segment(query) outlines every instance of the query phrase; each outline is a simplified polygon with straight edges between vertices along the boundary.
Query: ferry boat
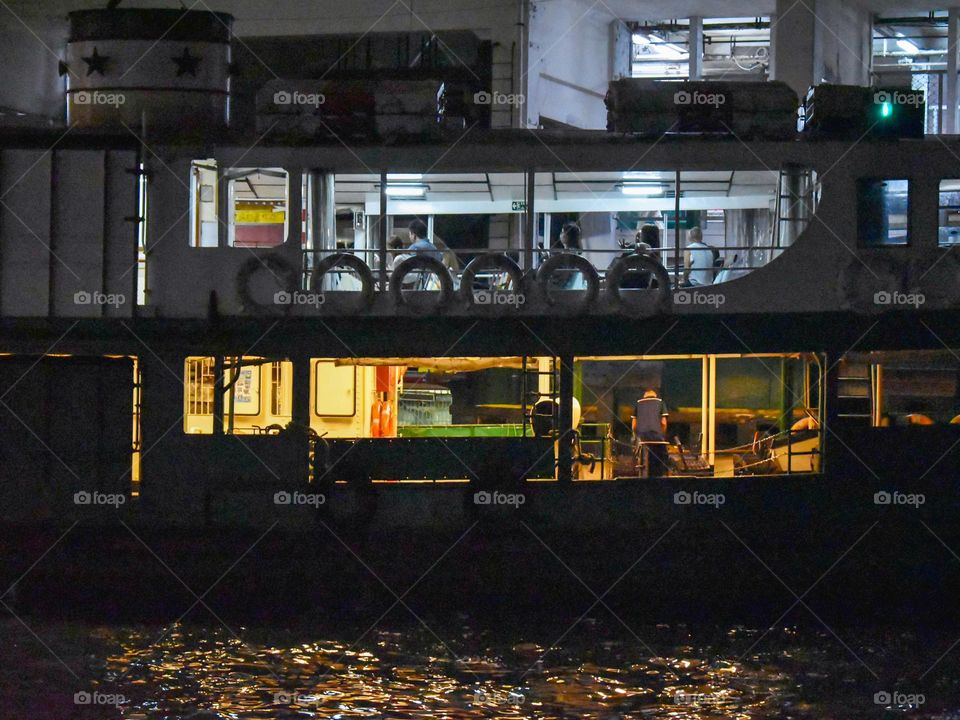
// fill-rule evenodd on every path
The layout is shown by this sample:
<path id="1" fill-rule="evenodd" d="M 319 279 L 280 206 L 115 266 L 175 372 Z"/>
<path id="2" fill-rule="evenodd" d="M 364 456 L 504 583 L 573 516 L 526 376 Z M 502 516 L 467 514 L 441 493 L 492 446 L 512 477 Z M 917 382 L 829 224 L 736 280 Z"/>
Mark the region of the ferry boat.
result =
<path id="1" fill-rule="evenodd" d="M 957 316 L 960 140 L 953 136 L 752 139 L 712 134 L 639 135 L 577 130 L 500 130 L 442 126 L 422 135 L 322 141 L 293 132 L 271 135 L 272 114 L 246 133 L 216 125 L 225 107 L 199 92 L 165 99 L 177 113 L 201 94 L 206 125 L 188 133 L 165 132 L 153 97 L 120 107 L 89 105 L 91 94 L 121 92 L 97 74 L 70 79 L 70 108 L 83 110 L 69 129 L 4 128 L 0 134 L 0 499 L 6 527 L 118 526 L 149 532 L 279 523 L 284 528 L 347 527 L 377 533 L 450 533 L 479 522 L 508 522 L 555 533 L 611 531 L 652 534 L 682 513 L 695 523 L 722 519 L 780 531 L 776 544 L 804 532 L 789 524 L 815 507 L 820 518 L 922 510 L 925 518 L 950 518 L 960 442 L 960 400 Z M 670 471 L 650 478 L 647 448 L 636 445 L 629 427 L 636 403 L 651 388 L 667 403 Z M 438 258 L 405 251 L 409 224 L 418 218 L 441 245 Z M 702 236 L 713 262 L 690 272 L 693 231 Z M 266 88 L 276 116 L 284 96 L 307 95 L 301 83 Z M 69 56 L 77 63 L 110 39 L 81 37 Z M 579 246 L 558 248 L 560 229 L 577 220 Z M 212 88 L 228 76 L 229 54 L 219 53 Z M 635 244 L 651 224 L 660 247 Z M 136 125 L 136 104 L 153 110 L 149 124 Z"/>

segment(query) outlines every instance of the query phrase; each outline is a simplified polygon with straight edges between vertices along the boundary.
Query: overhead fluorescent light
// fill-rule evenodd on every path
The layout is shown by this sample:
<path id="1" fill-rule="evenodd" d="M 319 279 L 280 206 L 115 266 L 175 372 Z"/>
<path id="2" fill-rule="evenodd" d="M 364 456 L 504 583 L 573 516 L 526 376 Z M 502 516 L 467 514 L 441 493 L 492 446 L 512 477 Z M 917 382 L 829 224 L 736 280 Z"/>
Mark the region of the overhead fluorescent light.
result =
<path id="1" fill-rule="evenodd" d="M 627 171 L 622 174 L 623 180 L 661 180 L 660 173 L 655 171 Z"/>
<path id="2" fill-rule="evenodd" d="M 917 45 L 903 37 L 903 34 L 898 32 L 897 35 L 896 43 L 899 48 L 910 55 L 918 55 L 922 52 Z"/>
<path id="3" fill-rule="evenodd" d="M 681 59 L 687 57 L 688 53 L 678 46 L 672 43 L 664 43 L 666 44 L 657 45 L 657 48 L 663 53 L 675 59 Z"/>
<path id="4" fill-rule="evenodd" d="M 656 54 L 662 55 L 669 59 L 682 59 L 687 57 L 688 53 L 676 44 L 668 42 L 654 35 L 650 36 L 635 32 L 632 36 L 632 40 L 634 44 L 643 46 L 651 49 Z"/>
<path id="5" fill-rule="evenodd" d="M 623 183 L 620 187 L 621 193 L 625 195 L 636 196 L 658 196 L 663 194 L 663 186 L 659 184 L 647 183 Z"/>
<path id="6" fill-rule="evenodd" d="M 425 197 L 427 186 L 423 185 L 387 185 L 386 191 L 387 196 L 391 197 L 414 198 L 421 198 Z"/>
<path id="7" fill-rule="evenodd" d="M 422 173 L 388 173 L 387 176 L 388 181 L 418 181 L 422 179 Z"/>
<path id="8" fill-rule="evenodd" d="M 912 55 L 916 55 L 921 54 L 921 50 L 913 43 L 908 40 L 904 39 L 898 39 L 897 42 L 898 47 L 908 54 Z"/>

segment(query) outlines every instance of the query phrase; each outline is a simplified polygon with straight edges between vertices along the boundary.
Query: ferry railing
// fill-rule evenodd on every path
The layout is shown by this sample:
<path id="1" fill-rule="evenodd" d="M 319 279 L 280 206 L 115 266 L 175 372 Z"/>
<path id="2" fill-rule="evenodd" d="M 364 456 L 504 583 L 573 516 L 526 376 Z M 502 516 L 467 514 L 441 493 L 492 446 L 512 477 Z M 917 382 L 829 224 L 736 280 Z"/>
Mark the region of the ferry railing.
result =
<path id="1" fill-rule="evenodd" d="M 786 248 L 772 243 L 759 245 L 726 245 L 713 248 L 719 253 L 720 263 L 706 270 L 713 271 L 715 286 L 740 277 L 767 265 L 778 257 Z M 302 283 L 302 289 L 316 291 L 333 291 L 355 289 L 343 279 L 356 275 L 349 268 L 337 267 L 328 272 L 327 288 L 313 288 L 313 269 L 322 258 L 339 253 L 354 255 L 362 260 L 373 273 L 377 289 L 385 292 L 388 288 L 380 287 L 379 249 L 357 248 L 341 248 L 337 250 L 306 249 Z M 522 250 L 516 248 L 500 249 L 486 247 L 441 249 L 445 262 L 457 288 L 466 265 L 477 256 L 492 254 L 506 255 L 519 262 Z M 687 270 L 682 257 L 678 259 L 673 247 L 661 247 L 649 251 L 667 271 L 673 289 L 685 287 Z M 618 248 L 588 248 L 573 252 L 590 260 L 602 281 L 615 258 L 630 254 L 629 250 Z M 558 248 L 552 250 L 538 249 L 534 254 L 534 267 L 526 269 L 526 273 L 535 272 L 541 263 L 552 255 L 564 251 Z M 400 256 L 409 257 L 412 253 L 404 249 L 398 250 L 390 249 L 388 253 L 388 279 L 394 263 L 391 261 Z M 502 274 L 495 270 L 485 270 L 477 273 L 475 279 L 488 280 Z M 428 270 L 413 270 L 407 278 L 408 282 L 428 274 Z M 580 271 L 560 269 L 559 274 L 574 274 Z M 700 272 L 705 268 L 694 268 Z M 605 260 L 598 262 L 597 257 Z M 682 254 L 687 248 L 681 248 Z"/>

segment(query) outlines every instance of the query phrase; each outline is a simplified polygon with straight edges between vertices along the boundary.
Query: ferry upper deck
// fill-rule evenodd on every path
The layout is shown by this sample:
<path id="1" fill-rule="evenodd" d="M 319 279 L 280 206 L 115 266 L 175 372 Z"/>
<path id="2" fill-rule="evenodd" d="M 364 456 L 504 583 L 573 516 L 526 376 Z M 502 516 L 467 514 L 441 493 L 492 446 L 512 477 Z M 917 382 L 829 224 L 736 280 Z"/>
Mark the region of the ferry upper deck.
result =
<path id="1" fill-rule="evenodd" d="M 70 321 L 119 320 L 171 330 L 215 323 L 248 334 L 279 320 L 307 332 L 370 326 L 376 333 L 356 333 L 364 353 L 373 354 L 372 335 L 393 348 L 439 346 L 473 322 L 496 318 L 492 331 L 530 322 L 549 334 L 556 318 L 583 317 L 568 342 L 582 336 L 622 353 L 629 335 L 680 321 L 698 338 L 716 315 L 744 325 L 785 322 L 801 334 L 805 317 L 827 343 L 832 335 L 841 344 L 873 323 L 919 313 L 932 321 L 956 304 L 956 162 L 960 149 L 957 138 L 753 141 L 730 137 L 669 137 L 653 140 L 597 132 L 471 131 L 457 142 L 344 146 L 213 138 L 206 144 L 141 144 L 132 136 L 74 131 L 65 135 L 9 133 L 0 138 L 0 185 L 4 194 L 0 232 L 0 315 L 52 331 Z M 444 246 L 443 265 L 410 268 L 402 278 L 393 273 L 399 250 L 389 246 L 418 217 Z M 641 289 L 628 278 L 657 268 L 621 266 L 612 284 L 610 270 L 633 253 L 634 237 L 643 225 L 658 225 L 661 245 L 645 255 L 662 269 Z M 689 244 L 695 227 L 714 254 L 714 265 L 690 278 Z M 581 249 L 561 254 L 557 236 L 570 218 L 582 224 Z M 850 316 L 841 324 L 825 321 L 834 312 Z M 697 351 L 690 342 L 667 349 Z"/>

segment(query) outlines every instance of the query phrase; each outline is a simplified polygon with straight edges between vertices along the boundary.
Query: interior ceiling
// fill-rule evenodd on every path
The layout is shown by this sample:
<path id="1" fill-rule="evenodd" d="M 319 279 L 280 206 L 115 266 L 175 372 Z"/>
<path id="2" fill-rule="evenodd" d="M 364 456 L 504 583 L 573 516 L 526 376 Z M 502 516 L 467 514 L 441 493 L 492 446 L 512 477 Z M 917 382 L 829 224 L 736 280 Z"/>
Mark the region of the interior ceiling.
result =
<path id="1" fill-rule="evenodd" d="M 284 199 L 286 191 L 286 178 L 254 172 L 235 181 L 235 196 L 238 201 L 249 202 L 275 202 Z"/>
<path id="2" fill-rule="evenodd" d="M 537 196 L 547 198 L 608 196 L 619 196 L 621 183 L 657 184 L 662 186 L 665 193 L 672 193 L 675 180 L 675 171 L 650 171 L 626 175 L 621 172 L 540 172 L 536 174 Z M 436 201 L 453 202 L 471 200 L 518 200 L 524 198 L 523 173 L 462 173 L 458 174 L 427 174 L 420 179 L 401 180 L 391 184 L 412 184 L 428 186 L 427 198 Z M 682 171 L 681 176 L 681 189 L 684 197 L 755 195 L 774 194 L 778 176 L 768 171 Z M 379 194 L 379 176 L 364 174 L 336 174 L 337 203 L 360 203 Z"/>
<path id="3" fill-rule="evenodd" d="M 776 0 L 712 0 L 708 3 L 704 0 L 604 0 L 603 6 L 617 17 L 634 20 L 657 20 L 701 15 L 712 17 L 749 16 L 776 14 Z M 855 4 L 878 13 L 889 14 L 893 12 L 913 12 L 960 7 L 958 0 L 944 0 L 940 2 L 899 0 L 830 0 L 847 4 Z M 787 0 L 788 8 L 795 0 Z M 803 9 L 798 6 L 793 12 Z"/>

